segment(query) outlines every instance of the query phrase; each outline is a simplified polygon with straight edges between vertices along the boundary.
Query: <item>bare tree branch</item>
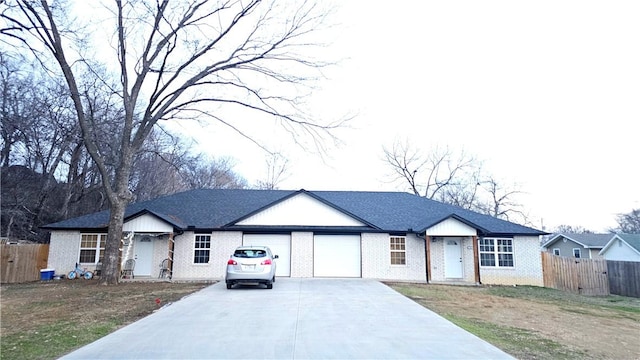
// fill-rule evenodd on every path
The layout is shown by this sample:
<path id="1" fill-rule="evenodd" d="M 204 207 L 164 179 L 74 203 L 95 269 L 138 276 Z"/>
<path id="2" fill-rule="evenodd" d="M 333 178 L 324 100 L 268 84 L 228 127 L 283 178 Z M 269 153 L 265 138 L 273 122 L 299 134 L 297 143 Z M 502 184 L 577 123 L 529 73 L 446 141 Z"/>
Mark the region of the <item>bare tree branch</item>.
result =
<path id="1" fill-rule="evenodd" d="M 341 121 L 324 124 L 303 109 L 305 92 L 321 75 L 320 69 L 331 63 L 315 60 L 311 47 L 316 45 L 312 37 L 322 26 L 327 14 L 311 1 L 288 3 L 261 0 L 231 1 L 184 0 L 180 1 L 159 0 L 155 2 L 116 0 L 105 4 L 109 17 L 97 24 L 88 19 L 86 27 L 82 27 L 64 17 L 76 3 L 62 1 L 51 6 L 47 1 L 14 0 L 12 5 L 0 13 L 2 42 L 26 47 L 44 64 L 50 64 L 52 57 L 66 81 L 82 133 L 83 143 L 101 174 L 102 182 L 111 209 L 102 280 L 106 283 L 117 283 L 118 247 L 120 242 L 125 207 L 133 197 L 129 188 L 135 159 L 158 121 L 183 118 L 190 114 L 217 121 L 233 129 L 263 148 L 260 142 L 211 105 L 256 113 L 265 118 L 272 118 L 293 135 L 296 142 L 302 142 L 304 137 L 312 139 L 317 150 L 322 150 L 324 138 L 332 136 L 330 131 L 341 125 Z M 115 54 L 95 53 L 91 59 L 85 39 L 91 39 L 91 30 L 103 29 L 110 23 L 113 27 L 113 43 L 108 44 L 115 50 Z M 101 76 L 106 69 L 113 71 L 113 75 Z"/>
<path id="2" fill-rule="evenodd" d="M 392 181 L 398 183 L 406 183 L 414 194 L 507 220 L 517 221 L 523 223 L 528 223 L 527 217 L 520 204 L 513 199 L 522 191 L 502 187 L 493 177 L 484 178 L 480 161 L 462 151 L 457 154 L 448 148 L 434 148 L 430 151 L 423 153 L 406 141 L 402 143 L 396 141 L 391 149 L 383 148 L 384 160 L 392 172 Z"/>

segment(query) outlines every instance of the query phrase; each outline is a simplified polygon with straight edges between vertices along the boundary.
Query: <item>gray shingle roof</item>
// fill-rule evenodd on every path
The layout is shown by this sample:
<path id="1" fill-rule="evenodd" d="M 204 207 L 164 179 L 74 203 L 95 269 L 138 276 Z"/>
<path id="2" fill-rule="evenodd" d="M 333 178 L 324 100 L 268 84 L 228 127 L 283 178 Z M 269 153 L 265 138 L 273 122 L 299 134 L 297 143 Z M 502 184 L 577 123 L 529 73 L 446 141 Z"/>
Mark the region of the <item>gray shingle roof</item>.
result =
<path id="1" fill-rule="evenodd" d="M 407 193 L 395 192 L 320 191 L 260 190 L 228 189 L 201 189 L 179 193 L 129 205 L 125 214 L 126 219 L 144 213 L 150 213 L 167 222 L 177 229 L 185 229 L 191 226 L 197 229 L 217 230 L 228 229 L 237 221 L 298 193 L 305 193 L 367 224 L 371 231 L 405 232 L 409 229 L 420 232 L 448 218 L 453 217 L 477 229 L 480 235 L 544 235 L 544 232 L 531 228 Z M 108 210 L 43 226 L 47 229 L 105 229 L 108 222 Z"/>
<path id="2" fill-rule="evenodd" d="M 618 237 L 622 238 L 624 241 L 632 247 L 639 252 L 640 252 L 640 234 L 618 234 Z"/>
<path id="3" fill-rule="evenodd" d="M 599 249 L 603 248 L 613 236 L 613 234 L 604 234 L 582 233 L 562 233 L 558 234 L 555 234 L 542 246 L 546 248 L 563 238 L 566 238 L 573 241 L 583 245 L 588 248 L 592 248 Z"/>

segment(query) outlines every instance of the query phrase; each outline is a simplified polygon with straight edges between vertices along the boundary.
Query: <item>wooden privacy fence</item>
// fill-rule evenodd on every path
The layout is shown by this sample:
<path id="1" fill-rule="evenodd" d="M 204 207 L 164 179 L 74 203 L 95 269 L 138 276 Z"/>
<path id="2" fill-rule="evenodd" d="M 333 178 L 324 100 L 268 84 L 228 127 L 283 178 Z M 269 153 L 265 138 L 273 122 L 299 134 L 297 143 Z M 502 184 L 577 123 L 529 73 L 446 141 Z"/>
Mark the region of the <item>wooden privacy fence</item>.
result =
<path id="1" fill-rule="evenodd" d="M 560 257 L 547 252 L 542 252 L 542 259 L 544 286 L 557 289 L 585 295 L 609 295 L 609 282 L 607 272 L 607 261 L 603 259 L 588 259 Z"/>
<path id="2" fill-rule="evenodd" d="M 0 247 L 0 283 L 19 283 L 40 280 L 40 270 L 45 269 L 47 265 L 49 248 L 48 244 L 39 244 L 34 245 L 28 244 L 12 245 L 2 244 Z"/>
<path id="3" fill-rule="evenodd" d="M 636 297 L 640 298 L 640 262 L 622 261 L 607 261 L 608 272 L 608 276 L 610 287 L 610 293 L 623 296 Z"/>

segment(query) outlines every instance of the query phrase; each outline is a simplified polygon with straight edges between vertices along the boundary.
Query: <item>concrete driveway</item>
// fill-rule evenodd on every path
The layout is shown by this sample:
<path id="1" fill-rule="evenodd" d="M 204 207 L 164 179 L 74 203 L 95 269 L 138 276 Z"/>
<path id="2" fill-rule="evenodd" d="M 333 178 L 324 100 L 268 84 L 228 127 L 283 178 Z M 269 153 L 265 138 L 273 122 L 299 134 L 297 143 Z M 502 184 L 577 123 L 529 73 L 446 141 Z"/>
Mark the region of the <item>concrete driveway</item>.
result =
<path id="1" fill-rule="evenodd" d="M 360 279 L 305 279 L 279 278 L 272 289 L 244 287 L 227 290 L 223 282 L 208 287 L 160 310 L 153 314 L 69 354 L 63 359 L 357 359 L 511 359 L 509 355 L 451 323 L 377 281 Z"/>

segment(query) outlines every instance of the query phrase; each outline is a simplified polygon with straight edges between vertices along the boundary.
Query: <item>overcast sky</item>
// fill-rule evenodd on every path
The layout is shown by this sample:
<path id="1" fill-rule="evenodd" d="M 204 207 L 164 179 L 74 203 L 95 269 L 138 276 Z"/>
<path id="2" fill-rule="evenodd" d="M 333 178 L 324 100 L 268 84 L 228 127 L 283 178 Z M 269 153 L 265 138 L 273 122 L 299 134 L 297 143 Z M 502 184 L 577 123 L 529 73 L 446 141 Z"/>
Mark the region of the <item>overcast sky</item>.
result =
<path id="1" fill-rule="evenodd" d="M 324 158 L 294 146 L 279 133 L 266 141 L 286 154 L 290 160 L 288 178 L 279 185 L 281 189 L 334 190 L 375 190 L 408 191 L 406 184 L 388 184 L 389 169 L 382 160 L 382 147 L 405 139 L 426 150 L 435 145 L 461 149 L 483 161 L 485 171 L 508 185 L 515 184 L 523 193 L 518 199 L 524 206 L 535 228 L 551 230 L 561 224 L 583 227 L 600 232 L 616 225 L 615 216 L 640 206 L 640 1 L 395 1 L 344 1 L 332 20 L 341 24 L 340 33 L 326 54 L 346 59 L 326 74 L 330 77 L 313 96 L 317 113 L 328 118 L 346 113 L 357 114 L 350 127 L 337 132 L 344 145 L 330 148 Z M 253 182 L 265 176 L 264 154 L 252 144 L 216 127 L 198 131 L 198 140 L 205 152 L 217 157 L 227 155 L 236 159 L 238 173 Z"/>

